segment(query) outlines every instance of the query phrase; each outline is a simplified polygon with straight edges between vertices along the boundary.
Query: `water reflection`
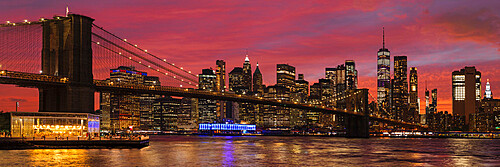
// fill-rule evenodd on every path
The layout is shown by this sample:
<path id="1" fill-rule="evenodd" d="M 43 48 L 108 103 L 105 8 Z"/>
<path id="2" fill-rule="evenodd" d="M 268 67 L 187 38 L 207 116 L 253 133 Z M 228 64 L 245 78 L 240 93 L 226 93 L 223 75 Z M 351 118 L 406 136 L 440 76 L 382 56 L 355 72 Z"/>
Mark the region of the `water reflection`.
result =
<path id="1" fill-rule="evenodd" d="M 226 136 L 226 141 L 223 147 L 224 152 L 223 153 L 223 165 L 226 166 L 233 166 L 234 156 L 233 157 L 234 152 L 234 148 L 232 142 L 232 136 L 228 136 L 227 138 Z"/>
<path id="2" fill-rule="evenodd" d="M 80 149 L 39 149 L 35 150 L 26 150 L 29 158 L 27 162 L 26 166 L 88 166 L 93 163 L 89 162 L 88 150 Z"/>
<path id="3" fill-rule="evenodd" d="M 483 165 L 490 166 L 500 166 L 500 142 L 496 140 L 461 139 L 383 139 L 379 138 L 361 139 L 332 138 L 320 137 L 276 137 L 260 136 L 256 137 L 242 136 L 156 136 L 151 138 L 151 146 L 141 149 L 71 149 L 21 150 L 0 150 L 0 166 L 134 166 L 266 166 L 479 166 Z"/>

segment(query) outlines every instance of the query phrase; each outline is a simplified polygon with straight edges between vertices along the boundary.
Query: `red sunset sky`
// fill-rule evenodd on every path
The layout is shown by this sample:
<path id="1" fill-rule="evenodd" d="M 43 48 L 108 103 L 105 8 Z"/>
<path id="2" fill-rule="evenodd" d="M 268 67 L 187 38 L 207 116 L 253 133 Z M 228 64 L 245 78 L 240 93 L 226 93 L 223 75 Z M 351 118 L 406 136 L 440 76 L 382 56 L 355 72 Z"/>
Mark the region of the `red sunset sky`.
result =
<path id="1" fill-rule="evenodd" d="M 96 24 L 147 49 L 156 55 L 198 73 L 204 68 L 214 67 L 217 59 L 227 60 L 227 73 L 235 66 L 242 66 L 245 56 L 245 50 L 248 49 L 252 67 L 258 62 L 266 85 L 276 84 L 276 63 L 287 63 L 296 67 L 297 73 L 302 73 L 311 84 L 324 76 L 324 67 L 335 67 L 348 59 L 355 60 L 359 76 L 359 88 L 369 88 L 372 95 L 376 98 L 376 53 L 382 46 L 382 26 L 386 31 L 386 46 L 391 52 L 391 62 L 394 55 L 408 55 L 408 67 L 417 67 L 419 78 L 419 94 L 423 107 L 425 103 L 424 86 L 426 80 L 429 89 L 438 88 L 438 111 L 451 111 L 451 72 L 467 66 L 475 66 L 482 74 L 482 94 L 488 78 L 494 95 L 500 97 L 500 1 L 491 0 L 471 1 L 454 0 L 382 1 L 367 0 L 351 1 L 194 1 L 187 0 L 167 2 L 161 1 L 62 1 L 58 0 L 36 1 L 17 1 L 0 1 L 0 22 L 10 21 L 19 22 L 25 19 L 36 20 L 42 17 L 49 18 L 56 14 L 63 15 L 67 4 L 71 12 L 89 16 L 95 19 Z M 37 89 L 19 88 L 8 85 L 0 85 L 0 111 L 15 111 L 15 101 L 21 101 L 21 111 L 38 111 L 38 93 Z"/>

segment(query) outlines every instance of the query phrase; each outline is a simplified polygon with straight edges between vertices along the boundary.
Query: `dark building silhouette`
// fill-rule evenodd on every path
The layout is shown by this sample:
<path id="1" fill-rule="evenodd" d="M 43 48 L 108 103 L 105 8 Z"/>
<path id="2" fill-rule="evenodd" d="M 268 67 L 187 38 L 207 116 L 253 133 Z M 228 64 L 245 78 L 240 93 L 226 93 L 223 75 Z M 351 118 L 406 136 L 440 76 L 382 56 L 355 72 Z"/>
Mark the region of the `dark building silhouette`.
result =
<path id="1" fill-rule="evenodd" d="M 256 67 L 256 68 L 253 74 L 253 92 L 263 94 L 264 90 L 263 81 L 262 75 L 259 68 L 259 64 L 257 62 Z"/>
<path id="2" fill-rule="evenodd" d="M 409 114 L 407 114 L 412 116 L 411 122 L 417 123 L 420 122 L 419 117 L 419 106 L 418 85 L 418 81 L 417 68 L 415 67 L 411 67 L 410 70 L 409 89 Z"/>
<path id="3" fill-rule="evenodd" d="M 432 91 L 431 89 L 431 103 L 429 108 L 430 112 L 437 112 L 437 108 L 438 102 L 437 104 L 438 99 L 437 94 L 437 89 L 433 89 Z"/>

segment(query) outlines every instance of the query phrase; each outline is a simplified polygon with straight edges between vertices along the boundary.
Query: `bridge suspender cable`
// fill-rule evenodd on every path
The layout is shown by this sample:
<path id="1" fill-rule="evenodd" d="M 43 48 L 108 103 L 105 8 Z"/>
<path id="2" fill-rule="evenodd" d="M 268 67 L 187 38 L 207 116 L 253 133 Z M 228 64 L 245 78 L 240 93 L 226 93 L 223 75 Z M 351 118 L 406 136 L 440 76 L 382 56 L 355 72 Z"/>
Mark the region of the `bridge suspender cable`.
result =
<path id="1" fill-rule="evenodd" d="M 119 52 L 113 50 L 107 47 L 102 45 L 103 44 L 98 44 L 97 42 L 91 41 L 101 47 L 118 55 L 130 60 L 143 66 L 149 68 L 149 66 L 145 64 L 138 62 L 140 61 L 130 59 L 130 58 L 124 55 Z M 197 86 L 195 81 L 194 84 L 193 82 L 189 82 L 182 80 L 184 79 L 178 78 L 176 77 L 171 75 L 167 75 L 168 76 L 174 79 L 185 83 L 193 86 Z M 154 70 L 155 71 L 162 74 L 162 75 L 166 75 L 166 74 L 162 72 Z"/>
<path id="2" fill-rule="evenodd" d="M 94 33 L 91 34 L 97 37 L 106 42 L 127 52 L 141 59 L 150 63 L 167 71 L 184 78 L 192 82 L 198 82 L 194 79 L 190 78 L 186 76 L 176 72 L 161 65 L 150 60 L 145 58 L 145 57 L 139 55 L 117 44 L 110 41 L 109 40 Z"/>
<path id="3" fill-rule="evenodd" d="M 168 62 L 164 59 L 162 59 L 148 52 L 147 52 L 139 47 L 128 42 L 122 38 L 121 38 L 110 32 L 94 24 L 92 25 L 99 29 L 116 38 L 134 47 L 143 52 L 144 52 L 149 55 L 155 58 L 172 66 L 182 71 L 187 73 L 188 74 L 194 76 L 192 77 L 197 77 L 197 76 L 193 74 L 189 71 L 187 71 L 180 67 L 176 66 L 172 63 Z"/>

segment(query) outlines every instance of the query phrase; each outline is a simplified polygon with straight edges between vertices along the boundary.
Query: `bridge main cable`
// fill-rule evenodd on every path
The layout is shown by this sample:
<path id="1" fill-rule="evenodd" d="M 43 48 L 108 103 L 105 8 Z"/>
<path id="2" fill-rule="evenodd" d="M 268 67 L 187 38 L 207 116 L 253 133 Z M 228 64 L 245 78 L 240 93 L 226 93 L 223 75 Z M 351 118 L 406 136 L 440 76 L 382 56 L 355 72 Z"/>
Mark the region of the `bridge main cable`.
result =
<path id="1" fill-rule="evenodd" d="M 126 41 L 125 39 L 121 38 L 114 34 L 97 25 L 94 24 L 92 25 L 99 29 L 116 38 L 124 42 L 129 45 L 134 47 L 143 52 L 144 52 L 149 55 L 155 58 L 172 66 L 188 74 L 193 76 L 194 77 L 198 77 L 190 72 L 185 70 L 181 67 L 176 66 L 174 63 L 169 63 L 171 62 L 166 61 L 166 59 L 162 59 L 148 52 L 147 52 L 141 48 L 136 45 L 133 45 L 133 44 Z"/>
<path id="2" fill-rule="evenodd" d="M 150 63 L 167 71 L 184 78 L 188 80 L 193 82 L 197 82 L 196 80 L 181 74 L 176 72 L 161 65 L 148 59 L 129 50 L 113 42 L 108 40 L 101 36 L 94 33 L 91 34 L 95 36 L 106 42 L 112 44 L 112 45 L 121 49 L 135 56 L 140 58 L 141 59 Z"/>
<path id="3" fill-rule="evenodd" d="M 141 65 L 145 67 L 148 67 L 149 69 L 149 66 L 140 62 L 139 61 L 130 59 L 126 56 L 122 54 L 119 52 L 112 50 L 112 49 L 105 46 L 101 45 L 94 41 L 92 41 L 92 42 L 105 49 L 109 51 L 119 55 L 130 60 L 131 61 L 132 61 Z M 170 75 L 166 75 L 172 78 L 185 83 L 193 86 L 197 86 L 197 85 L 191 82 L 187 82 L 179 78 L 175 78 L 177 77 Z M 163 74 L 165 73 L 161 72 L 154 70 L 159 73 Z"/>

